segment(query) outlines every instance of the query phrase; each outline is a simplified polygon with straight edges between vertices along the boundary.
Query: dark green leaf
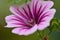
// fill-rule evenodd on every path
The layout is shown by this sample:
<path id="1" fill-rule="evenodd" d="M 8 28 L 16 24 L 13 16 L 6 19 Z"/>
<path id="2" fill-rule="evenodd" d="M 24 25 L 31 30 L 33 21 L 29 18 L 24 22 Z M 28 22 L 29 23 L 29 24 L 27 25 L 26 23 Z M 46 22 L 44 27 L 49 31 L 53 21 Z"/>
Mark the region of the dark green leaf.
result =
<path id="1" fill-rule="evenodd" d="M 56 31 L 60 29 L 60 20 L 55 18 L 54 19 L 53 18 L 49 27 L 50 30 L 52 31 Z"/>

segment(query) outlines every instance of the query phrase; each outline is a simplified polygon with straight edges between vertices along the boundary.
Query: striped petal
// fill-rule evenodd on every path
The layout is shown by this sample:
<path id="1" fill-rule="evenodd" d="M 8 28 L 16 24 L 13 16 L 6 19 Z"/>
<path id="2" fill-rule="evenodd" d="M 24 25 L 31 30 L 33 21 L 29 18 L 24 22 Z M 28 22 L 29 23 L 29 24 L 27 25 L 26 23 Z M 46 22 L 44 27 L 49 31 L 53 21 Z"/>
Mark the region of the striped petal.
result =
<path id="1" fill-rule="evenodd" d="M 46 28 L 50 25 L 50 22 L 54 16 L 54 15 L 56 11 L 55 9 L 50 9 L 50 10 L 45 12 L 41 17 L 39 20 L 39 22 L 40 22 L 38 26 L 39 26 L 38 29 L 38 30 L 42 30 Z"/>
<path id="2" fill-rule="evenodd" d="M 36 25 L 31 28 L 16 28 L 12 30 L 12 34 L 13 33 L 20 35 L 26 35 L 26 36 L 33 33 L 37 30 L 37 25 Z"/>
<path id="3" fill-rule="evenodd" d="M 11 27 L 9 28 L 14 27 L 18 27 L 23 26 L 18 24 L 23 24 L 23 22 L 19 19 L 17 19 L 19 18 L 14 15 L 8 15 L 10 16 L 6 16 L 5 18 L 7 25 L 4 27 L 9 27 L 7 28 Z"/>

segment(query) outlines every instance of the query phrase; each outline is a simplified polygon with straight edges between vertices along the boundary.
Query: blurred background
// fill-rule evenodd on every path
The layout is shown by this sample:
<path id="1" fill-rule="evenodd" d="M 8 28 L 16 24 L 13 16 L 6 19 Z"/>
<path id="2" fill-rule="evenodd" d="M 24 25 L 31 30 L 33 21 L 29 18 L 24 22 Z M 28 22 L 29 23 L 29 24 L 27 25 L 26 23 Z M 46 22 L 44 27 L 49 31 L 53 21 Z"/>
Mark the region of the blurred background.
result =
<path id="1" fill-rule="evenodd" d="M 11 33 L 11 30 L 13 29 L 8 28 L 4 28 L 5 24 L 6 26 L 5 19 L 6 16 L 11 14 L 10 10 L 9 12 L 9 7 L 14 4 L 14 1 L 10 0 L 0 0 L 0 40 L 38 40 L 35 38 L 39 37 L 37 36 L 37 32 L 32 35 L 28 36 L 21 36 L 14 34 Z M 51 0 L 54 1 L 55 5 L 54 3 L 54 7 L 57 11 L 55 17 L 59 19 L 60 19 L 60 0 Z M 49 36 L 49 40 L 60 40 L 60 30 L 59 30 L 56 32 L 51 33 L 50 38 Z M 24 3 L 26 1 L 24 0 L 19 2 L 17 1 L 16 0 L 17 4 L 19 4 L 20 5 Z M 10 3 L 10 1 L 11 1 L 11 2 Z"/>

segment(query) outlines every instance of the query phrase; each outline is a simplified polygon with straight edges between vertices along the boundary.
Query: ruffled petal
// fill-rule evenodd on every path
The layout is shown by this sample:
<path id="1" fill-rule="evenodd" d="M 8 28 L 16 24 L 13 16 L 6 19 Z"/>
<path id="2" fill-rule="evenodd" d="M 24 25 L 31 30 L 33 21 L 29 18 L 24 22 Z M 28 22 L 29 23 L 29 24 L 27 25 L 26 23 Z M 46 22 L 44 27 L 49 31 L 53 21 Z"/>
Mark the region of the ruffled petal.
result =
<path id="1" fill-rule="evenodd" d="M 33 16 L 34 20 L 36 20 L 36 22 L 41 15 L 42 13 L 43 15 L 43 12 L 50 9 L 54 4 L 52 1 L 48 1 L 38 0 L 32 0 L 31 7 L 30 5 Z"/>
<path id="2" fill-rule="evenodd" d="M 42 7 L 41 10 L 41 11 L 45 10 L 43 11 L 50 9 L 54 4 L 54 2 L 52 1 L 43 1 L 41 2 L 40 2 Z"/>
<path id="3" fill-rule="evenodd" d="M 40 11 L 41 12 L 51 8 L 54 4 L 54 2 L 53 1 L 49 1 L 37 0 L 32 0 L 32 6 L 34 9 L 34 10 L 38 11 L 36 12 Z M 37 9 L 35 9 L 35 8 L 36 8 Z"/>
<path id="4" fill-rule="evenodd" d="M 6 16 L 5 18 L 7 25 L 4 27 L 9 27 L 7 28 L 12 27 L 19 27 L 23 25 L 18 25 L 24 22 L 22 22 L 18 19 L 19 18 L 14 16 L 16 15 L 8 15 L 10 16 Z"/>
<path id="5" fill-rule="evenodd" d="M 40 18 L 39 22 L 40 22 L 38 26 L 38 30 L 42 30 L 49 26 L 50 24 L 50 22 L 54 16 L 54 15 L 56 11 L 55 9 L 50 9 L 50 10 L 45 12 Z"/>
<path id="6" fill-rule="evenodd" d="M 13 33 L 20 35 L 26 35 L 26 36 L 33 33 L 37 30 L 37 25 L 36 25 L 31 28 L 16 28 L 12 30 L 12 34 Z"/>

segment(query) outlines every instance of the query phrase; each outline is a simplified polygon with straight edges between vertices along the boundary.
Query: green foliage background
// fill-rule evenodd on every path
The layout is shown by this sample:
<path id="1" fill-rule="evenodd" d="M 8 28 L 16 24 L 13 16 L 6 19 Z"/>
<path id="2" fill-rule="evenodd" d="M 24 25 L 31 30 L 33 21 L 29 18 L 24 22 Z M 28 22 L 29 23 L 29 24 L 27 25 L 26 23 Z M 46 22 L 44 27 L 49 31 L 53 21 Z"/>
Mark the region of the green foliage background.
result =
<path id="1" fill-rule="evenodd" d="M 5 24 L 6 26 L 5 20 L 5 16 L 9 15 L 10 14 L 12 13 L 9 11 L 10 4 L 11 5 L 15 4 L 14 3 L 14 1 L 10 0 L 0 0 L 0 40 L 37 40 L 38 36 L 37 34 L 39 34 L 37 32 L 29 36 L 21 36 L 14 34 L 11 33 L 11 30 L 13 29 L 8 28 L 4 28 Z M 58 17 L 56 18 L 60 19 L 60 0 L 52 0 L 55 2 L 54 9 L 55 7 L 57 11 L 55 17 Z M 49 40 L 60 40 L 60 30 L 59 30 L 56 32 L 51 33 L 50 38 L 49 36 Z M 24 0 L 20 1 L 21 2 L 17 1 L 16 0 L 17 4 L 21 4 L 20 5 L 26 1 Z M 12 2 L 11 3 L 11 1 L 12 1 Z"/>

